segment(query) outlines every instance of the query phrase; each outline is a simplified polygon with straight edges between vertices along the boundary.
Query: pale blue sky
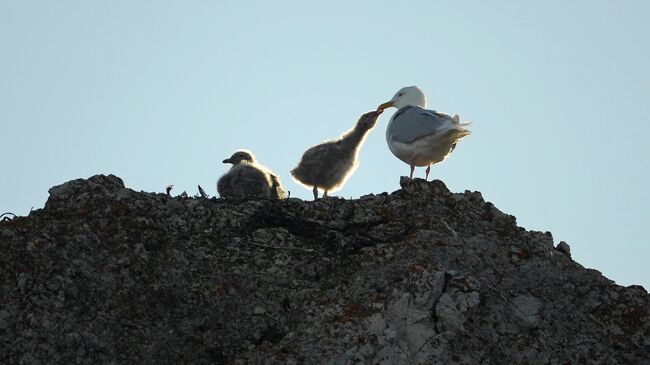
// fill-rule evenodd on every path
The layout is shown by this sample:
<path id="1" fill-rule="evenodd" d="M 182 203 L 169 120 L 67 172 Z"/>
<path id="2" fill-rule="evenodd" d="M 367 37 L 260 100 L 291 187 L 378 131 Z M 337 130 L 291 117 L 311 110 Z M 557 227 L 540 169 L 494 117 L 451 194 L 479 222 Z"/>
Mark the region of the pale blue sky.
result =
<path id="1" fill-rule="evenodd" d="M 199 1 L 0 1 L 0 164 L 0 210 L 24 215 L 44 205 L 49 187 L 76 178 L 112 173 L 122 177 L 130 189 L 162 192 L 167 184 L 175 184 L 174 192 L 194 194 L 198 183 L 215 195 L 215 181 L 228 167 L 220 162 L 238 148 L 252 149 L 261 162 L 278 173 L 293 197 L 310 198 L 312 193 L 294 184 L 288 173 L 307 147 L 348 130 L 362 113 L 389 99 L 401 87 L 417 83 L 428 95 L 429 107 L 473 121 L 473 135 L 463 140 L 448 160 L 432 168 L 432 176 L 443 180 L 452 191 L 479 190 L 501 210 L 516 216 L 524 228 L 552 232 L 556 241 L 565 240 L 571 245 L 574 259 L 624 285 L 637 284 L 650 288 L 650 218 L 650 149 L 648 145 L 650 102 L 650 1 L 481 1 L 413 2 L 339 1 L 316 5 L 303 2 Z M 389 153 L 383 134 L 392 110 L 387 110 L 365 143 L 359 168 L 339 194 L 345 198 L 399 189 L 399 176 L 408 174 L 408 167 Z"/>

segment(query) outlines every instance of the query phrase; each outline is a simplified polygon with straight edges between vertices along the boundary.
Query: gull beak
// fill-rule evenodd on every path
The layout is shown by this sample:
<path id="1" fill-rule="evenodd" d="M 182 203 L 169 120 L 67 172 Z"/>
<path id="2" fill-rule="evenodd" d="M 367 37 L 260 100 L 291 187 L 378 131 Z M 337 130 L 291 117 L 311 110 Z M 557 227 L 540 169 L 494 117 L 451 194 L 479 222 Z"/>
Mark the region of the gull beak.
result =
<path id="1" fill-rule="evenodd" d="M 227 159 L 226 159 L 222 161 L 224 164 L 227 163 L 231 163 L 231 159 L 229 158 Z"/>
<path id="2" fill-rule="evenodd" d="M 383 110 L 393 106 L 394 102 L 393 101 L 389 101 L 382 104 L 377 107 L 377 111 L 383 111 Z"/>

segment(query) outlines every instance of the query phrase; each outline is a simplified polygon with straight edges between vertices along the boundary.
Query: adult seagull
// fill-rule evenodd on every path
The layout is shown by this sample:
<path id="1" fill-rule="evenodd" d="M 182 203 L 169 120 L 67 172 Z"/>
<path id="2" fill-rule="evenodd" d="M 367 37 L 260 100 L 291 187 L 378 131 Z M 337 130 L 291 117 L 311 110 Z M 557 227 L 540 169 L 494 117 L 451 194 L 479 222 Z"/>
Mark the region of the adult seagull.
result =
<path id="1" fill-rule="evenodd" d="M 458 115 L 450 116 L 446 114 L 426 109 L 426 95 L 416 86 L 409 86 L 401 89 L 395 94 L 391 100 L 380 105 L 376 110 L 380 111 L 393 106 L 398 109 L 391 118 L 386 131 L 386 139 L 390 150 L 398 158 L 410 166 L 410 178 L 412 179 L 415 166 L 427 166 L 425 179 L 428 179 L 431 165 L 445 160 L 454 149 L 458 141 L 472 132 L 464 128 L 471 123 L 461 123 Z"/>

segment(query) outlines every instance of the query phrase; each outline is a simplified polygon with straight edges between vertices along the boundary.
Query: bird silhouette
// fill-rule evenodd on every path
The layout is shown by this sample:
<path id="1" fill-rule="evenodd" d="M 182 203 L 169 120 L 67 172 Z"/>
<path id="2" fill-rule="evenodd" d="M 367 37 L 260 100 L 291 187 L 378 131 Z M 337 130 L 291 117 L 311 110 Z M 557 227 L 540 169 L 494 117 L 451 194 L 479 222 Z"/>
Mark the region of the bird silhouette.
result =
<path id="1" fill-rule="evenodd" d="M 296 182 L 313 191 L 314 199 L 318 199 L 318 191 L 322 189 L 324 198 L 330 192 L 340 189 L 358 166 L 358 154 L 368 132 L 375 126 L 377 119 L 382 111 L 365 112 L 359 119 L 353 128 L 346 132 L 336 139 L 324 142 L 308 149 L 303 155 L 297 166 L 290 172 Z"/>
<path id="2" fill-rule="evenodd" d="M 256 162 L 255 156 L 250 151 L 244 150 L 238 150 L 232 154 L 230 158 L 223 160 L 223 163 L 231 163 L 233 166 L 217 181 L 217 189 L 221 197 L 225 199 L 246 199 L 251 198 L 274 199 L 284 199 L 285 193 L 279 178 L 268 169 Z"/>

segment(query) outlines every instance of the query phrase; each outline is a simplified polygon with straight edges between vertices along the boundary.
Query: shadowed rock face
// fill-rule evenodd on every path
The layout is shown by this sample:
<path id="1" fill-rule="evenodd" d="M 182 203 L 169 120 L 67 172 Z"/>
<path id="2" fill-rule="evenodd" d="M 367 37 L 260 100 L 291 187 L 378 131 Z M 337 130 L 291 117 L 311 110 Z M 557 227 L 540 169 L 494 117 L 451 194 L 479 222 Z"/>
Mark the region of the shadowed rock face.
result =
<path id="1" fill-rule="evenodd" d="M 402 189 L 391 194 L 369 195 L 356 200 L 326 199 L 313 202 L 260 200 L 238 203 L 192 198 L 184 199 L 126 189 L 119 177 L 100 175 L 54 187 L 44 209 L 0 224 L 0 363 L 117 363 L 416 364 L 592 364 L 638 364 L 650 362 L 650 298 L 642 287 L 619 287 L 595 270 L 587 270 L 553 247 L 552 235 L 518 228 L 514 217 L 500 212 L 477 192 L 450 193 L 441 181 L 402 180 Z"/>

